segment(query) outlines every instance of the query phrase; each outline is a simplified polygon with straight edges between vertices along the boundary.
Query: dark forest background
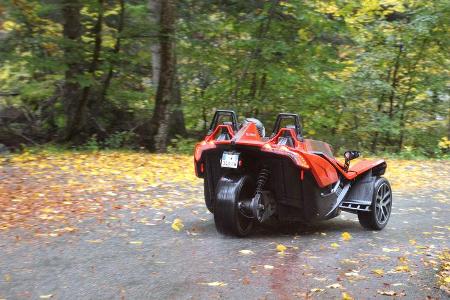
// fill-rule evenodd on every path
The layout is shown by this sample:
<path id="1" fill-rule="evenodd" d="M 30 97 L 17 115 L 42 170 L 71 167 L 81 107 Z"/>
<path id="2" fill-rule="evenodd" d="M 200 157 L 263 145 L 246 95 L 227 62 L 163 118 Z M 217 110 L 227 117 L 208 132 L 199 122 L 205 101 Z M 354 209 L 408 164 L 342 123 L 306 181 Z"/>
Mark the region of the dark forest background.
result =
<path id="1" fill-rule="evenodd" d="M 146 148 L 156 152 L 177 151 L 192 151 L 192 143 L 204 134 L 215 109 L 223 108 L 234 109 L 241 116 L 260 118 L 270 130 L 277 112 L 293 112 L 302 115 L 306 136 L 327 141 L 340 151 L 347 148 L 378 152 L 434 156 L 447 155 L 450 147 L 449 42 L 449 1 L 381 0 L 326 1 L 198 0 L 59 0 L 1 0 L 0 5 L 0 143 L 5 147 L 48 144 L 89 148 Z"/>

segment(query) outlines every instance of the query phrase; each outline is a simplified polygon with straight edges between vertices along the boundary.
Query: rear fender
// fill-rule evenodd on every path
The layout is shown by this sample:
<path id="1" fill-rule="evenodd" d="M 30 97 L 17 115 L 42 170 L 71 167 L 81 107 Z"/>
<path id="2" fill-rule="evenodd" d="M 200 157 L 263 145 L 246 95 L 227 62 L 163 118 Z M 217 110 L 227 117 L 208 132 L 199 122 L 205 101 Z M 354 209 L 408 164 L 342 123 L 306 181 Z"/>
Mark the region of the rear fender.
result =
<path id="1" fill-rule="evenodd" d="M 302 156 L 304 157 L 307 162 L 316 181 L 319 187 L 323 188 L 332 184 L 338 181 L 338 175 L 334 166 L 328 162 L 328 161 L 317 155 L 308 153 L 306 152 L 302 152 Z"/>
<path id="2" fill-rule="evenodd" d="M 371 170 L 373 175 L 376 176 L 380 176 L 384 174 L 387 167 L 387 163 L 382 159 L 378 160 L 363 160 L 358 162 L 354 165 L 349 167 L 348 173 L 353 173 L 354 175 L 352 179 L 360 176 L 370 170 Z"/>

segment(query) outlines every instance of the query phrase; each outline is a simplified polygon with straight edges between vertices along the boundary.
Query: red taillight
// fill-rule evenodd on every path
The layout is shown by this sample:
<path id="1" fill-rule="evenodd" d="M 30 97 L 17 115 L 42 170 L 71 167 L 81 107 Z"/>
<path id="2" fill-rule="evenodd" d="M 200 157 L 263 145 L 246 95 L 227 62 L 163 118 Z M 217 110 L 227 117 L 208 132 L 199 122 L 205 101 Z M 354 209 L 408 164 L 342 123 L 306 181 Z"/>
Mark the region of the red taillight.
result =
<path id="1" fill-rule="evenodd" d="M 202 151 L 202 144 L 197 144 L 195 148 L 194 155 L 195 161 L 199 161 L 201 157 Z"/>
<path id="2" fill-rule="evenodd" d="M 200 168 L 201 173 L 204 173 L 204 165 L 205 164 L 201 163 Z"/>

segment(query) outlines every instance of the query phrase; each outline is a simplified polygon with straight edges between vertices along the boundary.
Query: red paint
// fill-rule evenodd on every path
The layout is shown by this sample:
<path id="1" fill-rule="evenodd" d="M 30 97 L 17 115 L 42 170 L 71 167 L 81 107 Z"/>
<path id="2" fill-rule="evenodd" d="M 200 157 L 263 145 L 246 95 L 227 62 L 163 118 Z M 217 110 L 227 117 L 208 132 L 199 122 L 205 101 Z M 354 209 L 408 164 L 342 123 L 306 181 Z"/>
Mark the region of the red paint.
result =
<path id="1" fill-rule="evenodd" d="M 304 179 L 304 169 L 310 169 L 319 187 L 325 187 L 338 181 L 338 173 L 342 174 L 346 179 L 351 180 L 371 169 L 386 162 L 384 160 L 366 161 L 361 161 L 351 166 L 348 172 L 344 171 L 342 163 L 332 156 L 332 149 L 327 143 L 306 139 L 302 141 L 298 140 L 294 129 L 290 128 L 281 128 L 277 134 L 268 141 L 262 139 L 254 123 L 246 123 L 238 132 L 234 132 L 230 125 L 218 125 L 210 135 L 206 136 L 204 141 L 196 145 L 194 155 L 196 165 L 200 162 L 203 152 L 215 148 L 219 145 L 227 145 L 232 144 L 248 146 L 260 148 L 261 151 L 268 152 L 288 157 L 301 169 L 300 180 Z M 286 135 L 287 131 L 294 141 L 294 147 L 282 146 L 277 145 L 279 139 L 282 135 Z M 227 130 L 231 138 L 230 140 L 218 141 L 216 139 L 223 129 Z M 323 152 L 324 158 L 314 153 L 317 147 L 323 148 Z M 200 166 L 201 173 L 204 167 L 202 163 Z M 240 167 L 243 161 L 239 161 Z"/>
<path id="2" fill-rule="evenodd" d="M 323 188 L 334 183 L 338 181 L 338 176 L 335 168 L 328 161 L 317 155 L 305 152 L 301 153 L 308 163 L 310 167 L 311 171 L 319 186 Z"/>

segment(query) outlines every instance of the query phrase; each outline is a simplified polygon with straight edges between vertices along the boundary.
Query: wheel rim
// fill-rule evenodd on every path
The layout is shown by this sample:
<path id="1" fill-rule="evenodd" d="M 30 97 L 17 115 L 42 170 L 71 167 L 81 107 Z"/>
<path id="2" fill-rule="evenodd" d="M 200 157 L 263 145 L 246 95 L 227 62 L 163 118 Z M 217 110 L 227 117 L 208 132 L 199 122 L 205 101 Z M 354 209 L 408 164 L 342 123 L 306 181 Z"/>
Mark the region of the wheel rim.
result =
<path id="1" fill-rule="evenodd" d="M 381 224 L 383 224 L 387 222 L 389 218 L 391 212 L 392 202 L 392 195 L 391 190 L 388 184 L 386 183 L 382 183 L 378 188 L 376 196 L 376 203 L 375 210 L 377 221 Z"/>
<path id="2" fill-rule="evenodd" d="M 239 194 L 237 204 L 238 204 L 236 208 L 237 210 L 237 219 L 239 226 L 243 232 L 247 231 L 251 226 L 253 221 L 253 220 L 241 212 L 241 209 L 239 209 L 239 203 L 245 200 L 250 199 L 251 199 L 253 193 L 253 189 L 251 185 L 247 182 L 246 182 L 242 188 L 241 192 Z"/>

